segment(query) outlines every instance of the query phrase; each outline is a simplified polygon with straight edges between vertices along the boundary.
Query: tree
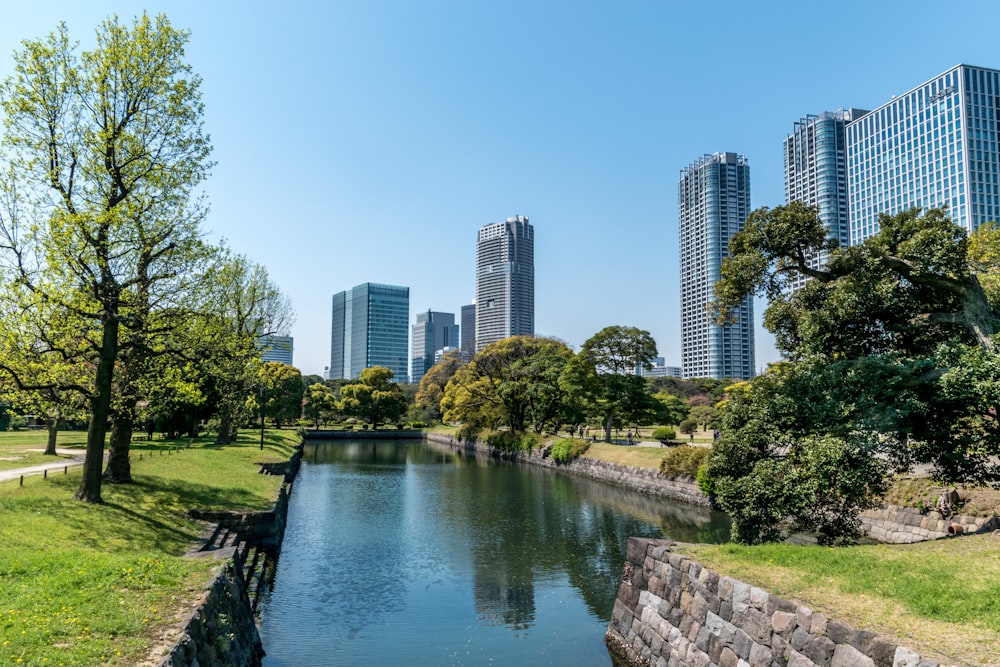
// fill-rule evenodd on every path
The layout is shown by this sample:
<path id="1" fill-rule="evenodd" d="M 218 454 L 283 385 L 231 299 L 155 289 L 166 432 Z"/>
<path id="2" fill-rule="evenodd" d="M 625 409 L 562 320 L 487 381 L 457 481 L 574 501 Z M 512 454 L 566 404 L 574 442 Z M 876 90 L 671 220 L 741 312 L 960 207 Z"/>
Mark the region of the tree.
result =
<path id="1" fill-rule="evenodd" d="M 444 396 L 444 390 L 448 382 L 458 369 L 463 365 L 462 354 L 460 350 L 453 350 L 444 354 L 441 359 L 426 372 L 420 381 L 414 404 L 421 413 L 421 421 L 429 422 L 440 419 L 442 414 L 441 403 Z"/>
<path id="2" fill-rule="evenodd" d="M 764 541 L 782 532 L 781 521 L 818 531 L 823 542 L 831 543 L 856 538 L 857 513 L 885 488 L 885 474 L 921 463 L 932 463 L 935 474 L 943 480 L 1000 483 L 1000 431 L 996 423 L 1000 382 L 993 337 L 998 322 L 980 278 L 988 285 L 998 273 L 995 230 L 990 226 L 970 238 L 939 209 L 880 216 L 880 232 L 859 246 L 840 250 L 828 242 L 814 209 L 798 204 L 752 212 L 746 229 L 734 238 L 716 292 L 720 316 L 726 317 L 726 308 L 752 292 L 772 299 L 764 319 L 791 363 L 776 364 L 768 374 L 729 389 L 730 397 L 722 409 L 722 432 L 707 466 L 721 505 L 734 516 L 739 540 Z M 811 267 L 806 258 L 821 248 L 831 253 L 826 267 Z M 792 292 L 788 282 L 794 275 L 811 277 L 804 287 Z"/>
<path id="3" fill-rule="evenodd" d="M 476 429 L 506 427 L 513 433 L 524 433 L 529 425 L 537 432 L 556 427 L 562 423 L 565 392 L 560 380 L 563 369 L 574 354 L 566 344 L 555 340 L 522 336 L 515 336 L 488 344 L 467 364 L 459 368 L 447 383 L 441 405 L 446 422 L 461 422 Z"/>
<path id="4" fill-rule="evenodd" d="M 712 406 L 701 405 L 692 407 L 689 414 L 689 418 L 697 423 L 702 425 L 702 430 L 708 430 L 709 426 L 714 420 L 716 416 L 716 409 Z"/>
<path id="5" fill-rule="evenodd" d="M 605 441 L 609 442 L 616 417 L 637 423 L 650 423 L 663 405 L 653 398 L 644 379 L 636 373 L 639 368 L 651 368 L 651 360 L 656 356 L 656 345 L 649 333 L 633 327 L 609 326 L 588 339 L 566 370 L 564 384 L 585 397 L 590 413 L 601 416 L 605 431 Z"/>
<path id="6" fill-rule="evenodd" d="M 322 382 L 310 384 L 306 390 L 306 401 L 302 411 L 305 417 L 313 421 L 315 428 L 319 428 L 321 421 L 326 421 L 336 409 L 337 401 L 335 392 Z"/>
<path id="7" fill-rule="evenodd" d="M 663 392 L 654 393 L 652 397 L 663 405 L 660 411 L 661 416 L 660 419 L 663 424 L 674 425 L 679 425 L 681 421 L 687 418 L 689 411 L 687 404 L 679 397 L 675 395 Z"/>
<path id="8" fill-rule="evenodd" d="M 379 424 L 396 420 L 405 413 L 408 403 L 407 399 L 402 390 L 392 379 L 394 374 L 390 369 L 379 366 L 363 369 L 360 375 L 359 382 L 345 385 L 341 389 L 341 399 L 337 408 L 347 414 L 358 417 L 373 424 L 373 429 L 377 429 Z"/>
<path id="9" fill-rule="evenodd" d="M 297 368 L 278 362 L 265 362 L 258 372 L 258 386 L 264 386 L 264 414 L 273 420 L 276 427 L 281 428 L 281 423 L 295 421 L 301 416 L 304 391 L 301 373 Z M 252 403 L 252 411 L 257 415 L 260 411 L 260 398 L 258 393 L 252 393 L 250 399 Z"/>
<path id="10" fill-rule="evenodd" d="M 6 116 L 4 141 L 11 170 L 4 184 L 7 213 L 0 236 L 8 265 L 31 298 L 25 307 L 47 302 L 74 321 L 89 350 L 94 382 L 88 394 L 91 415 L 83 477 L 76 496 L 86 502 L 100 502 L 102 456 L 112 405 L 115 369 L 125 339 L 144 332 L 143 301 L 169 301 L 180 267 L 185 265 L 206 207 L 193 193 L 208 174 L 210 145 L 202 130 L 200 79 L 182 59 L 189 33 L 175 29 L 163 15 L 153 19 L 144 14 L 127 27 L 113 17 L 99 25 L 95 49 L 78 55 L 64 24 L 45 39 L 24 41 L 24 48 L 15 54 L 15 74 L 2 85 L 2 103 Z"/>

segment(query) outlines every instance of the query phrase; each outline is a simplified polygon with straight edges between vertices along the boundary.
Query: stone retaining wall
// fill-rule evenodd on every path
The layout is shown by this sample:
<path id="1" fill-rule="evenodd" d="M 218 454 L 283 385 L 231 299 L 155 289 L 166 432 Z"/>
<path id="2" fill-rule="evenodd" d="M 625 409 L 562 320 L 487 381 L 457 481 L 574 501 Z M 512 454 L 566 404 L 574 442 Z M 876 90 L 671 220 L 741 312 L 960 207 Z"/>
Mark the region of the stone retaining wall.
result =
<path id="1" fill-rule="evenodd" d="M 925 514 L 913 509 L 894 506 L 886 506 L 882 508 L 866 511 L 861 514 L 862 527 L 865 533 L 878 541 L 896 544 L 920 542 L 954 535 L 989 532 L 1000 528 L 1000 517 L 977 517 L 956 515 L 945 519 L 938 511 L 931 511 Z"/>
<path id="2" fill-rule="evenodd" d="M 541 450 L 510 452 L 497 449 L 482 441 L 464 442 L 446 434 L 428 433 L 424 437 L 430 442 L 449 445 L 453 447 L 506 460 L 535 465 L 604 482 L 643 493 L 703 507 L 713 507 L 711 500 L 701 492 L 693 478 L 687 477 L 675 478 L 663 475 L 656 470 L 615 464 L 597 459 L 578 458 L 568 463 L 561 463 L 554 460 Z"/>
<path id="3" fill-rule="evenodd" d="M 160 667 L 206 667 L 218 665 L 237 667 L 255 667 L 260 665 L 264 652 L 251 607 L 239 574 L 232 560 L 226 560 L 198 607 L 188 618 L 182 635 L 166 658 L 160 663 Z"/>
<path id="4" fill-rule="evenodd" d="M 939 665 L 888 638 L 842 623 L 729 577 L 721 576 L 671 551 L 668 542 L 643 538 L 630 538 L 623 577 L 606 636 L 608 649 L 626 665 L 666 667 L 768 667 L 775 665 L 782 667 L 935 667 Z"/>

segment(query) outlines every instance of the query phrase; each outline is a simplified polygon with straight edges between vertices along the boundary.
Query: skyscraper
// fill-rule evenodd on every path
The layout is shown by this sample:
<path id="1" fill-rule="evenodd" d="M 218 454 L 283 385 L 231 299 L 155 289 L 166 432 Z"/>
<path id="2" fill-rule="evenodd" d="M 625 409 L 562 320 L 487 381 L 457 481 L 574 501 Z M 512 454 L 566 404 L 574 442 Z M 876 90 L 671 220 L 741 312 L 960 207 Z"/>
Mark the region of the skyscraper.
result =
<path id="1" fill-rule="evenodd" d="M 784 142 L 785 191 L 786 203 L 798 201 L 818 208 L 820 219 L 828 230 L 828 237 L 836 240 L 843 248 L 849 244 L 849 225 L 847 187 L 846 124 L 868 112 L 857 109 L 842 109 L 834 112 L 824 112 L 818 115 L 809 115 L 795 123 L 793 132 L 787 136 Z M 826 264 L 827 253 L 823 252 L 808 258 L 810 268 L 820 268 Z M 807 279 L 801 276 L 792 281 L 792 288 L 799 288 Z"/>
<path id="2" fill-rule="evenodd" d="M 476 316 L 475 312 L 476 308 L 475 303 L 461 306 L 460 346 L 463 358 L 470 361 L 475 354 Z"/>
<path id="3" fill-rule="evenodd" d="M 986 221 L 1000 219 L 1000 193 L 997 188 L 1000 166 L 997 121 L 1000 116 L 1000 71 L 964 65 L 957 66 L 899 96 L 849 124 L 846 129 L 851 243 L 857 244 L 877 232 L 879 213 L 894 214 L 914 207 L 929 208 L 946 206 L 952 221 L 972 232 Z"/>
<path id="4" fill-rule="evenodd" d="M 290 366 L 293 365 L 293 337 L 289 336 L 284 336 L 272 335 L 263 337 L 258 341 L 262 351 L 262 362 L 279 362 Z"/>
<path id="5" fill-rule="evenodd" d="M 451 313 L 436 312 L 430 310 L 417 314 L 415 323 L 412 327 L 412 349 L 410 379 L 411 383 L 418 383 L 427 371 L 435 362 L 435 353 L 445 348 L 457 348 L 459 344 L 459 325 L 454 324 L 455 316 Z"/>
<path id="6" fill-rule="evenodd" d="M 329 371 L 329 378 L 357 379 L 366 367 L 383 366 L 393 371 L 395 381 L 407 382 L 408 350 L 409 287 L 364 283 L 349 290 L 335 294 L 332 299 L 331 360 Z"/>
<path id="7" fill-rule="evenodd" d="M 729 239 L 743 228 L 750 208 L 750 189 L 749 166 L 745 156 L 727 152 L 703 156 L 682 170 L 678 187 L 680 247 L 682 346 L 683 378 L 698 377 L 748 379 L 754 375 L 753 301 L 748 297 L 733 313 L 736 323 L 726 326 L 717 325 L 705 306 L 714 298 L 712 287 L 721 276 L 721 262 L 727 254 Z"/>
<path id="8" fill-rule="evenodd" d="M 475 348 L 478 352 L 487 344 L 515 335 L 534 335 L 534 301 L 533 228 L 526 217 L 518 215 L 509 218 L 505 221 L 484 226 L 478 231 L 476 273 Z"/>

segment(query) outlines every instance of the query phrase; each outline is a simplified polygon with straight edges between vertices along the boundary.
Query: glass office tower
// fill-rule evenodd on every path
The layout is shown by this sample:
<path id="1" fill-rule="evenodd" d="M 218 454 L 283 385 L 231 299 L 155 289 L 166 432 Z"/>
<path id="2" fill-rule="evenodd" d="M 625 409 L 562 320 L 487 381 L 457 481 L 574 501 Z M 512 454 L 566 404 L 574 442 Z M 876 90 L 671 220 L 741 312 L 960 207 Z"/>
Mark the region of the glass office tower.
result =
<path id="1" fill-rule="evenodd" d="M 878 231 L 879 213 L 894 214 L 914 207 L 927 208 L 946 206 L 951 219 L 969 231 L 975 231 L 983 222 L 1000 220 L 998 124 L 1000 117 L 1000 71 L 959 64 L 847 125 L 847 146 L 851 244 L 858 244 Z"/>
<path id="2" fill-rule="evenodd" d="M 408 343 L 409 287 L 364 283 L 349 290 L 335 294 L 332 299 L 331 360 L 329 371 L 329 378 L 357 379 L 366 367 L 383 366 L 393 371 L 395 382 L 408 381 Z"/>
<path id="3" fill-rule="evenodd" d="M 459 325 L 455 324 L 455 314 L 429 311 L 416 314 L 416 322 L 412 327 L 412 351 L 410 371 L 410 381 L 415 384 L 420 382 L 425 373 L 436 363 L 436 353 L 447 348 L 457 349 L 459 345 Z"/>
<path id="4" fill-rule="evenodd" d="M 491 224 L 480 228 L 477 238 L 475 322 L 475 348 L 477 352 L 490 343 L 517 335 L 534 336 L 534 275 L 533 228 L 527 217 L 518 215 L 509 218 L 504 222 Z"/>
<path id="5" fill-rule="evenodd" d="M 704 156 L 682 170 L 678 188 L 680 246 L 682 349 L 683 378 L 707 377 L 719 379 L 748 379 L 754 376 L 754 336 L 752 299 L 748 298 L 734 311 L 735 323 L 727 326 L 719 326 L 705 307 L 713 297 L 713 285 L 721 276 L 721 262 L 728 252 L 729 239 L 743 228 L 750 208 L 750 189 L 749 166 L 745 156 L 727 152 Z"/>
<path id="6" fill-rule="evenodd" d="M 824 112 L 818 115 L 809 115 L 795 123 L 794 130 L 784 140 L 785 198 L 787 203 L 798 201 L 818 208 L 819 217 L 827 229 L 829 238 L 835 239 L 842 248 L 849 244 L 849 224 L 847 182 L 846 126 L 852 120 L 868 112 L 857 109 L 842 109 L 834 112 Z M 822 268 L 828 259 L 825 251 L 807 258 L 810 268 Z M 802 275 L 791 282 L 792 289 L 800 287 L 807 279 Z"/>

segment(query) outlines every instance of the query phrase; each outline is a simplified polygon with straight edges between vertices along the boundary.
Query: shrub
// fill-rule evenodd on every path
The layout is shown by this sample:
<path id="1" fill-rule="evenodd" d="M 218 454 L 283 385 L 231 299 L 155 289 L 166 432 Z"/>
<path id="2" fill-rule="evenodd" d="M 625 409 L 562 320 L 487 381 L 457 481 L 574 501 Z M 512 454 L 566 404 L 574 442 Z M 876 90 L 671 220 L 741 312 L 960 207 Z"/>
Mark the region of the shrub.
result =
<path id="1" fill-rule="evenodd" d="M 698 428 L 698 424 L 695 420 L 691 419 L 685 419 L 679 424 L 679 428 L 681 433 L 688 434 L 693 434 Z"/>
<path id="2" fill-rule="evenodd" d="M 708 467 L 707 462 L 699 466 L 695 477 L 698 488 L 704 493 L 709 496 L 715 496 L 716 494 L 715 483 L 708 473 Z"/>
<path id="3" fill-rule="evenodd" d="M 674 477 L 685 476 L 695 478 L 699 469 L 707 460 L 711 450 L 709 448 L 686 445 L 682 445 L 669 450 L 661 460 L 660 470 L 662 474 Z"/>
<path id="4" fill-rule="evenodd" d="M 652 438 L 661 441 L 661 442 L 674 440 L 676 437 L 676 431 L 670 427 L 663 426 L 655 429 L 652 433 Z"/>
<path id="5" fill-rule="evenodd" d="M 557 441 L 551 446 L 551 455 L 554 460 L 561 463 L 567 463 L 577 458 L 583 454 L 589 449 L 590 443 L 589 441 L 578 439 L 565 438 Z"/>
<path id="6" fill-rule="evenodd" d="M 456 435 L 459 441 L 475 441 L 479 435 L 480 431 L 478 427 L 470 424 L 463 424 L 459 429 Z"/>
<path id="7" fill-rule="evenodd" d="M 426 427 L 425 423 L 421 421 L 412 421 L 410 424 L 410 428 L 415 429 L 421 429 Z"/>

